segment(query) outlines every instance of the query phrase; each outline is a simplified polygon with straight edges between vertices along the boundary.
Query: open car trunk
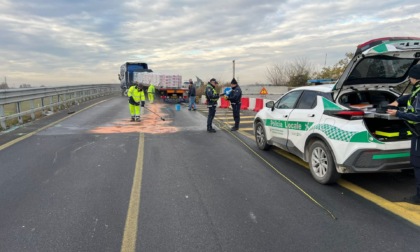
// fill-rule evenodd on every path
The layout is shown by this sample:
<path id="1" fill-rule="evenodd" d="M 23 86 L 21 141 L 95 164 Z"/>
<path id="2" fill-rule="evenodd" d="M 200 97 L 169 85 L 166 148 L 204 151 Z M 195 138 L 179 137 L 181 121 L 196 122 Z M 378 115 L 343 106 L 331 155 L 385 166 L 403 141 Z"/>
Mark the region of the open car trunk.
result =
<path id="1" fill-rule="evenodd" d="M 340 104 L 353 109 L 359 109 L 365 111 L 364 119 L 363 119 L 367 129 L 377 140 L 384 142 L 409 140 L 411 138 L 412 134 L 405 122 L 399 118 L 391 116 L 386 113 L 387 105 L 397 99 L 397 95 L 391 91 L 383 90 L 365 90 L 363 91 L 346 92 L 341 95 L 338 100 Z"/>
<path id="2" fill-rule="evenodd" d="M 411 139 L 412 133 L 409 129 L 407 125 L 405 124 L 404 120 L 398 119 L 400 120 L 392 120 L 377 118 L 373 118 L 365 117 L 364 122 L 367 128 L 374 137 L 378 140 L 382 142 L 399 141 L 407 140 Z"/>

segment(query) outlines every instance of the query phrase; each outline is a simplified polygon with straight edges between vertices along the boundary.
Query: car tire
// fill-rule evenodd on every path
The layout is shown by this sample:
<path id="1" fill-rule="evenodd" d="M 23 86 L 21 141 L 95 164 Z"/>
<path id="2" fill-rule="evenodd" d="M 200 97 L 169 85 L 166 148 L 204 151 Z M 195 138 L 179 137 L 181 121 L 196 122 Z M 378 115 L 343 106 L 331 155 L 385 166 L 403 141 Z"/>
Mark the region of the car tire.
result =
<path id="1" fill-rule="evenodd" d="M 264 126 L 262 122 L 257 122 L 255 130 L 255 137 L 256 143 L 259 149 L 263 150 L 267 150 L 272 146 L 267 143 L 266 133 L 265 132 Z"/>
<path id="2" fill-rule="evenodd" d="M 314 179 L 318 182 L 322 184 L 329 184 L 334 183 L 340 178 L 340 174 L 337 172 L 332 154 L 327 146 L 324 142 L 318 140 L 313 142 L 310 146 L 309 151 L 309 165 L 310 171 Z"/>

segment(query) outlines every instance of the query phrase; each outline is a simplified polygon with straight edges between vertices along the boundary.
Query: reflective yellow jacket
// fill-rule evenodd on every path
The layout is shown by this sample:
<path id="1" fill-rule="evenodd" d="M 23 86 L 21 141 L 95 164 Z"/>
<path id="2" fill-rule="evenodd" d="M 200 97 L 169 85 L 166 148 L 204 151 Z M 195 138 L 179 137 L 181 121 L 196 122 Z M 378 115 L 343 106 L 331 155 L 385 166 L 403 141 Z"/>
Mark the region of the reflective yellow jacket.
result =
<path id="1" fill-rule="evenodd" d="M 150 93 L 155 93 L 155 86 L 153 84 L 149 84 L 151 85 L 149 86 L 147 92 Z"/>
<path id="2" fill-rule="evenodd" d="M 133 97 L 134 101 L 136 102 L 145 101 L 145 95 L 143 90 L 138 90 L 138 88 L 134 85 L 129 88 L 128 93 L 127 92 L 128 97 Z"/>

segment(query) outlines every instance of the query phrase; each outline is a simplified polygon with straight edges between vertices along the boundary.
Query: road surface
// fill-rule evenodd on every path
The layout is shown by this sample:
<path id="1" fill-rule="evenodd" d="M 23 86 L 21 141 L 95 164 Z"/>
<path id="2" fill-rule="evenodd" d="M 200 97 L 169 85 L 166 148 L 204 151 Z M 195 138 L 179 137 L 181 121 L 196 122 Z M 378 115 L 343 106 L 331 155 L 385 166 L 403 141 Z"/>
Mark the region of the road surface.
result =
<path id="1" fill-rule="evenodd" d="M 420 229 L 418 225 L 351 191 L 339 184 L 328 186 L 317 184 L 303 166 L 273 151 L 260 151 L 245 131 L 230 133 L 224 125 L 231 112 L 218 109 L 219 126 L 217 133 L 207 133 L 206 128 L 206 107 L 200 107 L 199 111 L 189 111 L 184 107 L 177 112 L 174 105 L 161 103 L 147 104 L 141 122 L 129 122 L 127 98 L 111 97 L 86 104 L 69 113 L 43 119 L 2 135 L 0 149 L 0 251 L 420 251 Z M 412 207 L 410 214 L 418 210 Z"/>

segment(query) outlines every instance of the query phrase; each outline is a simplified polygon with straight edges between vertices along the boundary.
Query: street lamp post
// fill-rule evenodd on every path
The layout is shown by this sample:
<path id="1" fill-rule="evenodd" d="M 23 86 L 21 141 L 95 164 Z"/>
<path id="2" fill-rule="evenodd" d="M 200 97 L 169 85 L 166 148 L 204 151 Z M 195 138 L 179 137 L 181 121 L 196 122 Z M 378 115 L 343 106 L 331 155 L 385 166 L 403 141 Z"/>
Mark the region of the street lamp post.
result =
<path id="1" fill-rule="evenodd" d="M 235 60 L 233 60 L 233 78 L 235 78 Z"/>

